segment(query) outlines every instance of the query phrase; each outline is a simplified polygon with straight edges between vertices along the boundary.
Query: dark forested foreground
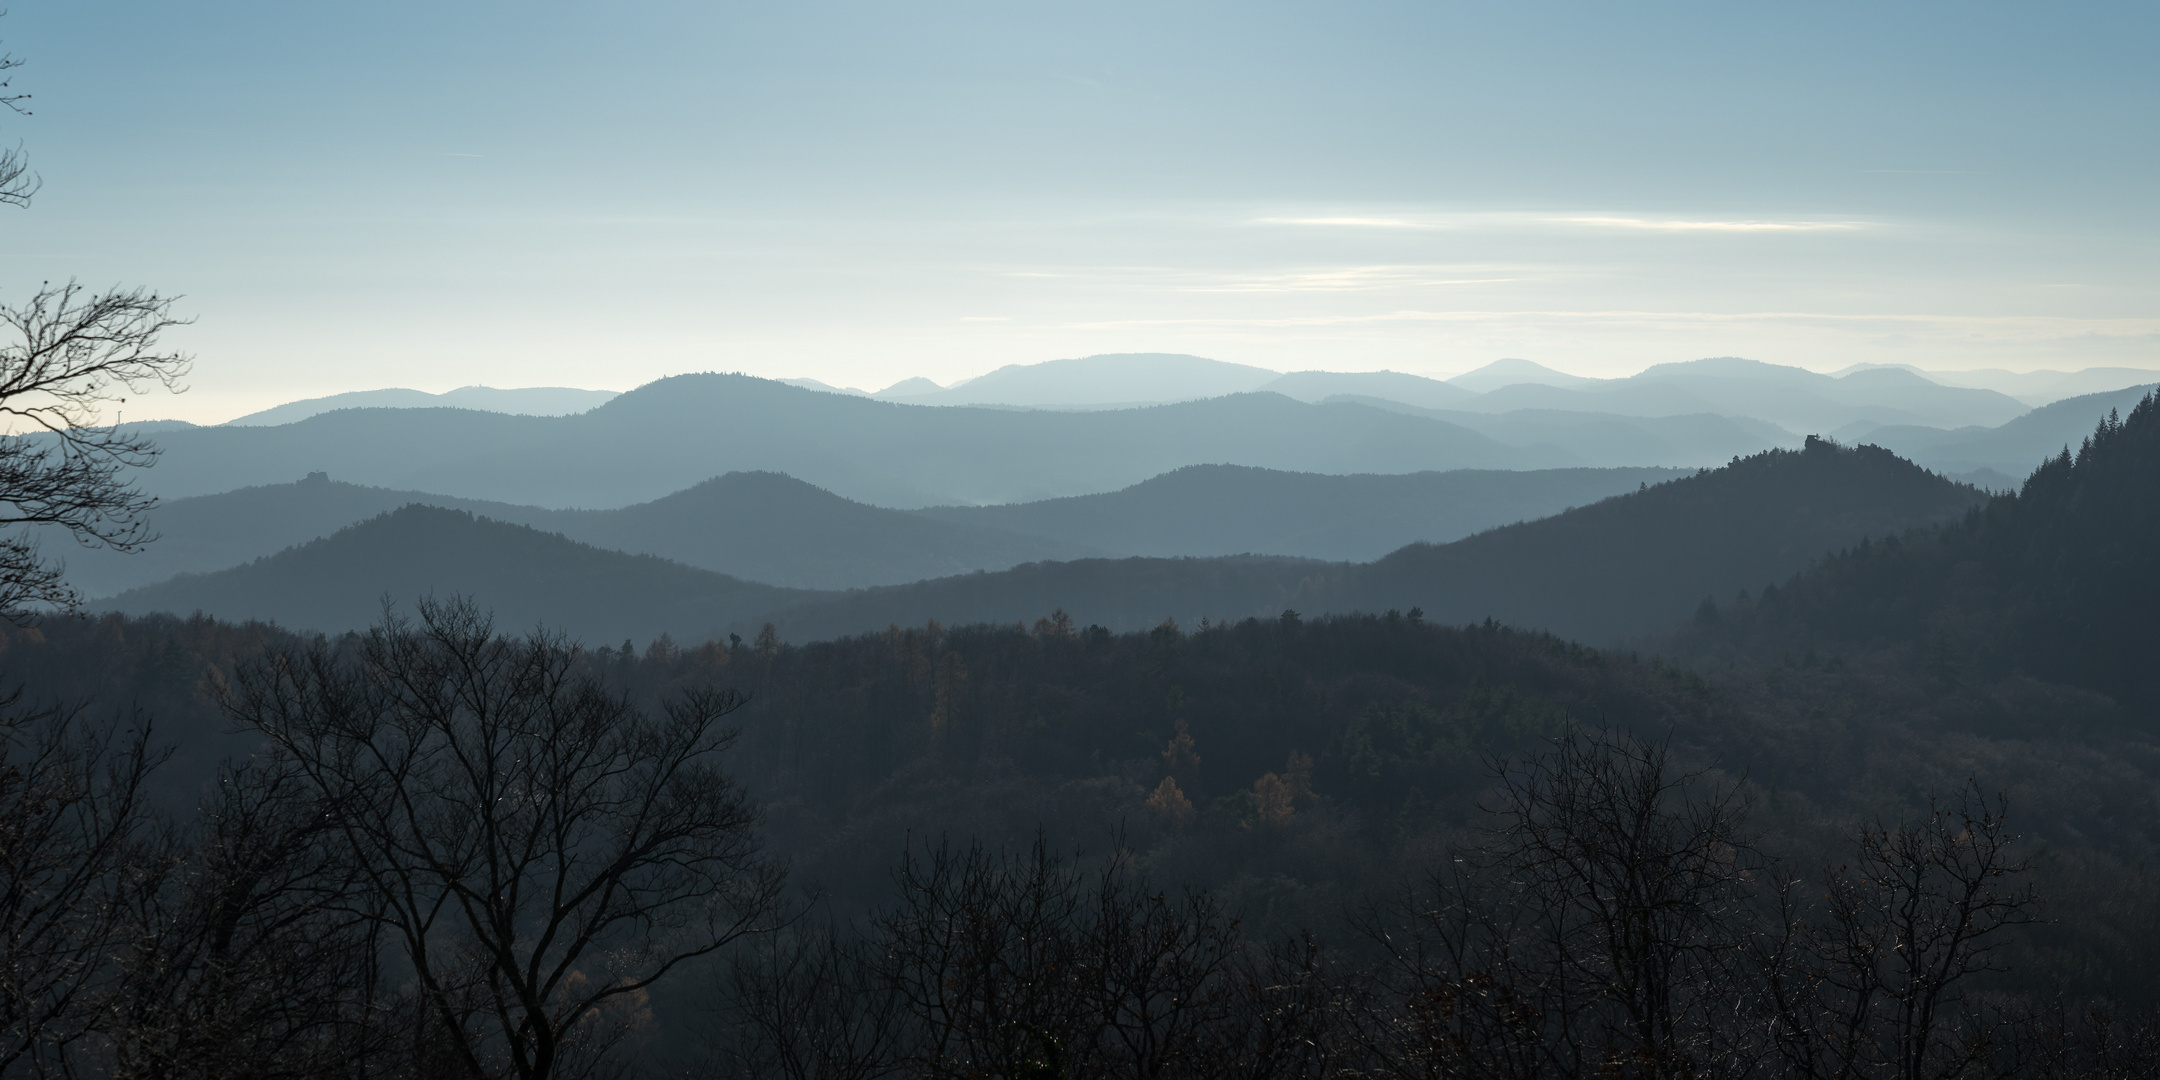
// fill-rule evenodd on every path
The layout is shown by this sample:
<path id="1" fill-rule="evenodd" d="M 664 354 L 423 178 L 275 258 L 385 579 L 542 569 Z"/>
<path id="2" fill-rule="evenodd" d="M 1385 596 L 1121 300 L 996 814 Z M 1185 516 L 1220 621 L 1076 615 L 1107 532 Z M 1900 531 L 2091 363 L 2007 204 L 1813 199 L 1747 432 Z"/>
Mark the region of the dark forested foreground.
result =
<path id="1" fill-rule="evenodd" d="M 98 683 L 170 720 L 144 743 L 98 717 L 24 717 L 9 753 L 9 867 L 19 897 L 5 960 L 14 1068 L 59 1060 L 119 1075 L 590 1075 L 632 1065 L 689 1075 L 916 1076 L 2128 1075 L 2149 1065 L 2155 887 L 2150 726 L 2100 694 L 2018 678 L 1940 687 L 1931 675 L 1787 665 L 1780 693 L 1495 627 L 1437 628 L 1408 615 L 1272 621 L 1117 636 L 1046 619 L 1033 628 L 918 629 L 796 648 L 766 641 L 631 653 L 498 638 L 470 612 L 433 609 L 422 622 L 313 645 L 260 627 L 111 618 L 9 633 L 6 657 L 45 691 Z M 187 748 L 230 724 L 221 766 L 200 749 L 148 771 L 166 740 Z"/>
<path id="2" fill-rule="evenodd" d="M 620 1072 L 782 1076 L 2152 1076 L 2160 942 L 2160 759 L 2149 678 L 2152 479 L 2160 474 L 2160 413 L 2148 402 L 2009 497 L 1949 525 L 1845 554 L 1761 596 L 1703 608 L 1668 650 L 1689 665 L 1484 624 L 1436 626 L 1416 610 L 1320 619 L 1280 616 L 1116 634 L 1050 613 L 1029 625 L 923 626 L 793 647 L 777 638 L 638 650 L 500 637 L 479 613 L 450 604 L 362 635 L 316 640 L 204 619 L 56 620 L 0 638 L 0 665 L 22 683 L 0 786 L 5 823 L 4 1068 L 169 1076 L 570 1076 Z"/>

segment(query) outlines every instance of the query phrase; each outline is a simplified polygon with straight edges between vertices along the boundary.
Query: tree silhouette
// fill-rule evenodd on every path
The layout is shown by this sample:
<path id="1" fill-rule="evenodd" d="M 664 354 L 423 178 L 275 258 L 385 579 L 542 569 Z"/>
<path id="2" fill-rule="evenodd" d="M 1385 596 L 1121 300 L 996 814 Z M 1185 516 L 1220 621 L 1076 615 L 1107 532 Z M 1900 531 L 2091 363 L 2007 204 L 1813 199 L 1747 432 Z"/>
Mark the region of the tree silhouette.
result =
<path id="1" fill-rule="evenodd" d="M 74 609 L 82 598 L 64 582 L 64 565 L 46 559 L 26 525 L 64 528 L 79 543 L 134 551 L 153 538 L 141 518 L 154 503 L 123 480 L 125 470 L 150 466 L 158 452 L 148 440 L 97 424 L 104 402 L 125 402 L 124 392 L 141 394 L 154 385 L 175 390 L 190 366 L 186 355 L 158 348 L 161 333 L 186 321 L 171 314 L 175 299 L 144 290 L 114 288 L 93 294 L 72 280 L 59 286 L 46 281 L 25 303 L 0 306 L 0 322 L 12 336 L 0 349 L 0 531 L 0 610 L 0 617 L 20 621 L 32 604 Z M 39 185 L 19 147 L 0 150 L 0 205 L 26 206 Z M 0 105 L 20 113 L 26 95 L 10 92 L 10 80 L 0 78 Z M 0 75 L 21 64 L 14 56 L 0 53 Z"/>
<path id="2" fill-rule="evenodd" d="M 232 716 L 263 733 L 316 791 L 374 905 L 372 914 L 411 970 L 421 1022 L 413 1028 L 414 1055 L 476 1080 L 501 1075 L 538 1080 L 596 1068 L 654 983 L 689 961 L 763 929 L 776 904 L 784 872 L 763 857 L 752 831 L 758 811 L 716 761 L 736 736 L 720 722 L 744 702 L 733 692 L 690 689 L 654 718 L 578 671 L 578 653 L 557 639 L 498 639 L 488 619 L 467 603 L 422 603 L 417 623 L 389 617 L 348 652 L 326 646 L 281 652 L 239 670 L 228 699 Z"/>

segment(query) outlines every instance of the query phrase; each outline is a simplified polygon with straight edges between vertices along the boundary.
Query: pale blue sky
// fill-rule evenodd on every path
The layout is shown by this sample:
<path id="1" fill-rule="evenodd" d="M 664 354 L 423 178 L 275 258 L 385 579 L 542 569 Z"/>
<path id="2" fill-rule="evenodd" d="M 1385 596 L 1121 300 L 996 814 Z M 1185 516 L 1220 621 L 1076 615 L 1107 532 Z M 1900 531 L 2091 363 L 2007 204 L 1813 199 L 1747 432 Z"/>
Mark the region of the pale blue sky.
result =
<path id="1" fill-rule="evenodd" d="M 199 1 L 18 4 L 0 23 L 36 115 L 0 123 L 0 136 L 21 141 L 48 185 L 31 210 L 0 212 L 0 286 L 15 295 L 44 276 L 138 283 L 187 294 L 195 390 L 145 411 L 209 422 L 296 397 L 369 387 L 550 384 L 626 388 L 667 373 L 718 368 L 875 387 L 918 373 L 946 382 L 1005 364 L 1107 351 L 1181 351 L 1273 367 L 1456 372 L 1511 355 L 1586 374 L 1624 374 L 1656 362 L 1730 353 L 1831 371 L 1864 360 L 1935 368 L 2159 366 L 2160 66 L 2150 62 L 2160 6 L 2121 5 L 1073 4 L 379 3 L 367 6 Z"/>

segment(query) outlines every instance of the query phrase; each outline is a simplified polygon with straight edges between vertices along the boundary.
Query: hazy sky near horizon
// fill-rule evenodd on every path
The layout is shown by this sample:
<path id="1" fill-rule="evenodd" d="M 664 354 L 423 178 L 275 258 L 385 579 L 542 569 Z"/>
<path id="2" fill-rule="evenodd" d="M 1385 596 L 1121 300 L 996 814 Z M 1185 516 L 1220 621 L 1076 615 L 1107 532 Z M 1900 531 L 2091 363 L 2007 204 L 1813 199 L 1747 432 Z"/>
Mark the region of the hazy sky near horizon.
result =
<path id="1" fill-rule="evenodd" d="M 2160 367 L 2160 66 L 2150 62 L 2160 5 L 2124 4 L 830 4 L 461 2 L 350 4 L 73 1 L 14 6 L 0 26 L 34 116 L 0 118 L 0 138 L 20 142 L 47 185 L 29 210 L 0 210 L 0 294 L 15 299 L 42 278 L 142 284 L 185 296 L 194 388 L 181 399 L 129 404 L 130 413 L 214 422 L 284 400 L 383 386 L 562 385 L 622 389 L 682 370 L 733 370 L 875 388 L 914 374 L 946 382 L 1008 364 L 1114 351 L 1177 351 L 1275 368 L 1455 373 L 1510 355 L 1593 376 L 1703 356 L 1736 355 L 1827 371 L 1866 361 L 1935 368 Z"/>

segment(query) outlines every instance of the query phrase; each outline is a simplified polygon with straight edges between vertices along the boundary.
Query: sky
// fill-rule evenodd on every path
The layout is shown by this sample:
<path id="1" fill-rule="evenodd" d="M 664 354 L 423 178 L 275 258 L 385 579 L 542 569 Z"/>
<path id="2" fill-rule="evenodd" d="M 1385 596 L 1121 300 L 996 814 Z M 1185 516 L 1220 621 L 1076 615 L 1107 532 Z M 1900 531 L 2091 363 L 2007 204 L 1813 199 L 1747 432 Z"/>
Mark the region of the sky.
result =
<path id="1" fill-rule="evenodd" d="M 33 0 L 0 17 L 30 117 L 0 116 L 0 138 L 21 145 L 46 185 L 28 210 L 0 210 L 0 300 L 64 277 L 178 293 L 194 323 L 171 338 L 197 357 L 187 394 L 128 404 L 130 412 L 213 423 L 279 402 L 361 388 L 560 385 L 622 390 L 680 371 L 738 371 L 876 389 L 912 375 L 947 383 L 1001 366 L 1106 352 L 1181 352 L 1273 368 L 1457 373 L 1510 356 L 1585 375 L 1626 375 L 1654 363 L 1731 354 L 1829 372 L 1865 362 L 1943 370 L 2160 365 L 2160 66 L 2149 62 L 2160 4 L 1087 3 L 379 2 L 371 5 Z"/>

